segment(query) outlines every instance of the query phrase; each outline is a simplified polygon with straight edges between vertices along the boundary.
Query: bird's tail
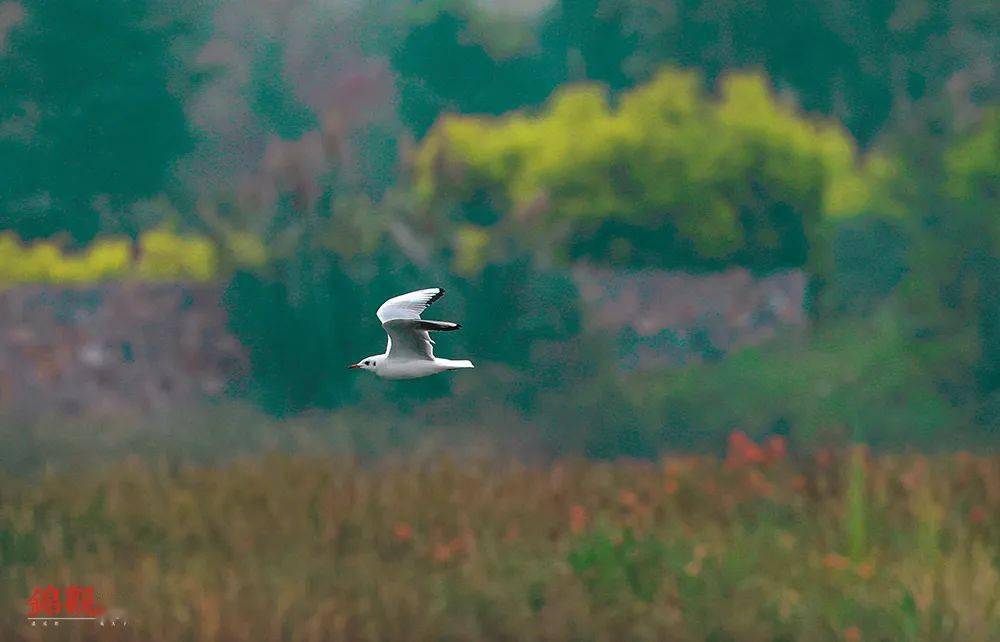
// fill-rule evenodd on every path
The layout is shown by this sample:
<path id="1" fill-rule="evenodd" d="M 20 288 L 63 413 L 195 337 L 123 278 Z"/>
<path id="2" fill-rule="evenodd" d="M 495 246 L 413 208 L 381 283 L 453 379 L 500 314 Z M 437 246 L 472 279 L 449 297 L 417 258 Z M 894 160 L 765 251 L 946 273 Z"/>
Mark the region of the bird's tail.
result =
<path id="1" fill-rule="evenodd" d="M 451 369 L 469 369 L 475 367 L 471 361 L 467 360 L 445 360 L 447 361 L 446 365 Z"/>

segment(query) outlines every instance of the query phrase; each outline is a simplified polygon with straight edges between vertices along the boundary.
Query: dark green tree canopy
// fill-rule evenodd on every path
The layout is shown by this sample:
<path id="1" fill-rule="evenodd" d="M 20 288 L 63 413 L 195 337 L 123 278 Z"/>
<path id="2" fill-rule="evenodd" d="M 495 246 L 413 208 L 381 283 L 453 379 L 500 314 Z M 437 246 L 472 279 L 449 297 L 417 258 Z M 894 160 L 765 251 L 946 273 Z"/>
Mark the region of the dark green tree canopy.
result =
<path id="1" fill-rule="evenodd" d="M 171 42 L 183 29 L 178 23 L 156 21 L 149 0 L 59 0 L 26 2 L 25 20 L 10 33 L 6 54 L 0 60 L 0 226 L 29 239 L 64 232 L 77 242 L 87 241 L 101 231 L 136 232 L 123 222 L 116 231 L 102 224 L 102 211 L 113 213 L 139 198 L 152 195 L 163 189 L 173 162 L 190 147 L 192 138 L 180 99 L 171 92 Z"/>

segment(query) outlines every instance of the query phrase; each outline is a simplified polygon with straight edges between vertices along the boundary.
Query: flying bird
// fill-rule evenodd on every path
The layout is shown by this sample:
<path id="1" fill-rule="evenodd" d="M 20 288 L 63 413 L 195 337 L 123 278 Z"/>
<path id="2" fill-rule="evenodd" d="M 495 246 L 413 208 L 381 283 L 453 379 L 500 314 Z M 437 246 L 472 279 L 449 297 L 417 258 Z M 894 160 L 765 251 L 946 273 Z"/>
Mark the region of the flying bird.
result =
<path id="1" fill-rule="evenodd" d="M 376 312 L 377 316 L 388 336 L 387 346 L 384 354 L 370 356 L 347 368 L 368 370 L 385 379 L 409 379 L 425 377 L 449 370 L 475 368 L 469 360 L 454 360 L 438 358 L 433 355 L 433 342 L 428 332 L 437 331 L 453 331 L 463 327 L 457 323 L 442 321 L 422 320 L 419 314 L 445 294 L 442 288 L 429 288 L 408 293 L 391 298 L 382 304 Z"/>

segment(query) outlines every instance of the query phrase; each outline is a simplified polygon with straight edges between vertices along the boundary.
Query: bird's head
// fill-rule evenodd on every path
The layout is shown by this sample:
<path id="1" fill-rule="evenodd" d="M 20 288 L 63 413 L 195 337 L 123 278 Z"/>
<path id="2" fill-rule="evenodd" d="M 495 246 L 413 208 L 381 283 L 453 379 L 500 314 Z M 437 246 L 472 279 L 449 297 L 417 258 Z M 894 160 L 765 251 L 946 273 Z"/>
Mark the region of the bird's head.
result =
<path id="1" fill-rule="evenodd" d="M 354 364 L 348 366 L 349 369 L 375 370 L 376 369 L 379 357 L 377 356 L 370 356 Z"/>

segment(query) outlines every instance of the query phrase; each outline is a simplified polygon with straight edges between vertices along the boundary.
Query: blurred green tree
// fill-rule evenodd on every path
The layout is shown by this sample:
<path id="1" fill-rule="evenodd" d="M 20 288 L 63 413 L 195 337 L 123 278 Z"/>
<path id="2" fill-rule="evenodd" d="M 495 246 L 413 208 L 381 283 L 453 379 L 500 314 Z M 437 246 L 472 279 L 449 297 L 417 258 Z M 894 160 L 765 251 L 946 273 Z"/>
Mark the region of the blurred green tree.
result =
<path id="1" fill-rule="evenodd" d="M 1000 106 L 987 109 L 976 128 L 960 136 L 946 149 L 941 166 L 914 168 L 915 175 L 927 179 L 914 197 L 923 199 L 923 207 L 914 203 L 914 212 L 923 213 L 912 221 L 914 244 L 910 278 L 906 281 L 908 308 L 919 336 L 935 339 L 927 348 L 928 355 L 941 371 L 941 379 L 956 388 L 956 400 L 963 401 L 960 384 L 963 378 L 971 376 L 981 404 L 980 419 L 993 426 L 1000 426 L 1000 214 Z M 927 173 L 940 169 L 941 174 L 928 179 Z"/>
<path id="2" fill-rule="evenodd" d="M 762 76 L 737 72 L 722 79 L 717 100 L 703 93 L 697 73 L 666 70 L 649 83 L 622 94 L 616 109 L 609 105 L 601 88 L 591 85 L 571 85 L 559 91 L 538 115 L 512 114 L 498 119 L 446 116 L 424 140 L 414 162 L 415 187 L 430 216 L 450 216 L 481 232 L 456 236 L 456 255 L 466 257 L 465 245 L 484 236 L 495 246 L 511 239 L 543 251 L 555 244 L 559 256 L 635 266 L 714 268 L 736 263 L 763 270 L 808 264 L 821 218 L 853 215 L 877 204 L 892 209 L 880 185 L 894 165 L 875 154 L 860 162 L 852 139 L 836 123 L 806 118 L 774 97 Z M 482 211 L 507 212 L 505 216 L 481 217 Z M 490 250 L 479 249 L 481 257 L 490 256 Z"/>
<path id="3" fill-rule="evenodd" d="M 175 38 L 191 31 L 191 25 L 154 11 L 155 3 L 150 0 L 65 1 L 28 1 L 24 4 L 25 18 L 9 35 L 6 52 L 0 58 L 0 222 L 1 228 L 14 230 L 24 238 L 45 237 L 62 231 L 78 242 L 85 242 L 103 231 L 136 233 L 127 219 L 117 214 L 137 199 L 158 193 L 167 186 L 172 163 L 190 148 L 192 139 L 180 97 L 171 90 L 176 66 L 170 48 Z"/>
<path id="4" fill-rule="evenodd" d="M 422 137 L 442 112 L 499 114 L 516 108 L 540 104 L 562 79 L 560 68 L 549 59 L 532 52 L 528 47 L 491 46 L 490 40 L 502 30 L 516 30 L 508 22 L 496 27 L 485 23 L 481 14 L 466 2 L 450 2 L 412 21 L 406 34 L 392 53 L 392 65 L 397 74 L 401 118 L 416 136 Z"/>
<path id="5" fill-rule="evenodd" d="M 286 80 L 283 71 L 284 46 L 274 41 L 267 41 L 262 46 L 253 61 L 250 83 L 253 93 L 251 103 L 254 111 L 262 121 L 267 131 L 274 133 L 283 139 L 297 139 L 310 130 L 316 128 L 319 120 L 307 107 L 297 100 L 293 90 Z"/>
<path id="6" fill-rule="evenodd" d="M 792 90 L 804 109 L 837 117 L 864 146 L 870 144 L 892 118 L 897 122 L 923 118 L 940 118 L 941 96 L 950 81 L 953 98 L 974 99 L 991 85 L 998 53 L 995 14 L 983 3 L 950 0 L 942 2 L 871 0 L 809 0 L 795 4 L 794 11 L 782 2 L 719 2 L 711 0 L 591 0 L 555 3 L 540 31 L 553 36 L 542 40 L 557 55 L 577 59 L 577 69 L 566 77 L 572 80 L 600 80 L 617 89 L 650 79 L 664 63 L 700 69 L 711 83 L 731 69 L 751 67 L 763 69 L 781 90 Z"/>
<path id="7" fill-rule="evenodd" d="M 627 25 L 631 9 L 625 3 L 602 0 L 558 0 L 549 10 L 539 28 L 541 55 L 557 63 L 562 80 L 577 82 L 587 80 L 603 82 L 614 91 L 631 86 L 636 81 L 629 72 L 629 62 L 640 46 L 640 34 Z"/>

